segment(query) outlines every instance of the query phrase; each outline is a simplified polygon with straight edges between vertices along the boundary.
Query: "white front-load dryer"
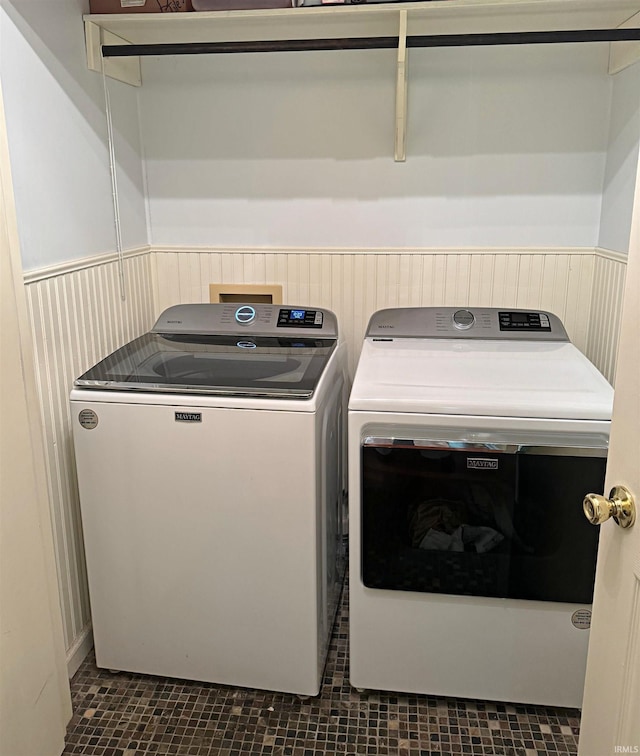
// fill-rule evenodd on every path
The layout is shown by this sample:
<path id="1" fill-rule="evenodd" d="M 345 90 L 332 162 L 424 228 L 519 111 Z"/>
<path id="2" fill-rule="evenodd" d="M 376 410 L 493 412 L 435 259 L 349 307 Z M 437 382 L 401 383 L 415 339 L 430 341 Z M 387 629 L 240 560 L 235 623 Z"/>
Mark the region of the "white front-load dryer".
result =
<path id="1" fill-rule="evenodd" d="M 176 305 L 163 313 L 151 332 L 122 347 L 79 378 L 70 396 L 97 665 L 106 668 L 310 695 L 318 694 L 343 574 L 343 431 L 346 409 L 346 347 L 339 341 L 335 316 L 328 310 L 266 305 Z"/>
<path id="2" fill-rule="evenodd" d="M 581 706 L 598 535 L 581 513 L 584 494 L 603 489 L 613 392 L 606 380 L 569 340 L 559 319 L 547 312 L 481 308 L 462 310 L 442 307 L 383 310 L 372 315 L 349 400 L 350 582 L 350 680 L 355 687 L 573 707 Z"/>

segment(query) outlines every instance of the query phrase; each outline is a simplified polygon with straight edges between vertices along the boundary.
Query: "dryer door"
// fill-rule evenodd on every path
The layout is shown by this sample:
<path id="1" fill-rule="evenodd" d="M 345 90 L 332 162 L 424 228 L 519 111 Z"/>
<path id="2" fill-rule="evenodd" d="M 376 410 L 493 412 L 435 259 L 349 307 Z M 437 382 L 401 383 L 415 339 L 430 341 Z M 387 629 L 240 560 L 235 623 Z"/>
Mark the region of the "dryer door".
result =
<path id="1" fill-rule="evenodd" d="M 367 587 L 432 593 L 580 603 L 591 603 L 599 529 L 589 526 L 577 504 L 588 490 L 601 490 L 604 484 L 606 448 L 534 445 L 523 443 L 470 443 L 438 439 L 400 439 L 366 438 L 362 446 L 362 580 Z"/>

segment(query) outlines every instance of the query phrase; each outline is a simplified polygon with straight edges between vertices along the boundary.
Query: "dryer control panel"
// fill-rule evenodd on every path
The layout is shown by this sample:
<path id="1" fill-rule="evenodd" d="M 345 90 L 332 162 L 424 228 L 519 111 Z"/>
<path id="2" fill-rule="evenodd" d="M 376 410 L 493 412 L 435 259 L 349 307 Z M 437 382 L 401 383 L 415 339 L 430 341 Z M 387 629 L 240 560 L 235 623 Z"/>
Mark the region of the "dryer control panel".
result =
<path id="1" fill-rule="evenodd" d="M 370 320 L 366 336 L 378 339 L 407 338 L 436 338 L 547 341 L 570 341 L 559 317 L 549 312 L 516 309 L 488 308 L 418 307 L 416 308 L 400 308 L 381 310 L 375 313 Z"/>
<path id="2" fill-rule="evenodd" d="M 500 311 L 498 315 L 500 328 L 501 331 L 543 331 L 550 332 L 551 328 L 549 316 L 545 313 L 535 312 L 524 312 Z"/>

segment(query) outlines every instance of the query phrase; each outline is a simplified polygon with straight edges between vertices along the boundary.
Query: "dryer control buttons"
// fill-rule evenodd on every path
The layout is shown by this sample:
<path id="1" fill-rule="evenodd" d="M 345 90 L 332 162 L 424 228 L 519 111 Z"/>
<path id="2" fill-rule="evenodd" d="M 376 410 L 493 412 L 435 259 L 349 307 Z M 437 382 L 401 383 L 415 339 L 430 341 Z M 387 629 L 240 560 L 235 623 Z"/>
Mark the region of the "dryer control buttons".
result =
<path id="1" fill-rule="evenodd" d="M 514 311 L 499 311 L 499 322 L 501 331 L 551 331 L 550 319 L 546 313 Z"/>
<path id="2" fill-rule="evenodd" d="M 238 323 L 242 325 L 246 325 L 251 323 L 255 320 L 256 316 L 256 312 L 254 308 L 248 305 L 244 305 L 236 310 L 235 315 L 235 319 Z"/>
<path id="3" fill-rule="evenodd" d="M 458 310 L 453 315 L 453 323 L 454 327 L 460 330 L 466 330 L 471 328 L 475 322 L 475 316 L 469 310 Z"/>

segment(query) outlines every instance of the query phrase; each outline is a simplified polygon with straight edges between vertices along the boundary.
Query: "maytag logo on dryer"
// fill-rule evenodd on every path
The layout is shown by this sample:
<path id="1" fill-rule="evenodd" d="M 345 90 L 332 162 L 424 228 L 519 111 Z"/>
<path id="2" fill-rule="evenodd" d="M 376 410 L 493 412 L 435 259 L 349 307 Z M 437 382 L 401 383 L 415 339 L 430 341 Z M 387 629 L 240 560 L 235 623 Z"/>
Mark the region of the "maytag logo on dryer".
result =
<path id="1" fill-rule="evenodd" d="M 175 421 L 177 422 L 198 423 L 202 422 L 202 413 L 185 412 L 181 412 L 175 411 Z"/>
<path id="2" fill-rule="evenodd" d="M 488 470 L 497 470 L 499 467 L 499 459 L 479 458 L 467 458 L 467 469 Z"/>

